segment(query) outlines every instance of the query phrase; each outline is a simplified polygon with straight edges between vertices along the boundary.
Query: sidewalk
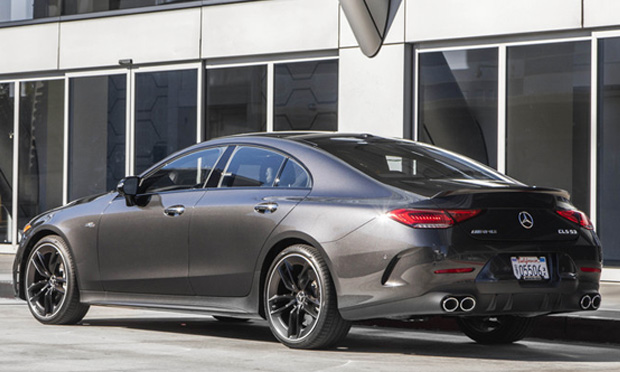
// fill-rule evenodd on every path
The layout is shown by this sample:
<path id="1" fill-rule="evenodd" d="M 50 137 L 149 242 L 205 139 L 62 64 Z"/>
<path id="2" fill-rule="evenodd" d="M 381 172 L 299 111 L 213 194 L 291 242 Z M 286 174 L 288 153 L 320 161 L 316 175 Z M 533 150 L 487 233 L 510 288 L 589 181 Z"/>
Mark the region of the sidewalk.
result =
<path id="1" fill-rule="evenodd" d="M 601 282 L 602 305 L 600 309 L 596 311 L 580 312 L 540 317 L 532 337 L 547 339 L 602 343 L 615 343 L 620 344 L 620 283 L 610 282 Z M 425 322 L 417 322 L 405 323 L 396 321 L 382 320 L 362 323 L 368 325 L 375 325 L 387 327 L 404 328 L 427 329 L 454 331 L 458 329 L 454 319 L 437 317 Z M 12 284 L 12 265 L 14 256 L 10 254 L 0 254 L 0 298 L 13 298 Z"/>

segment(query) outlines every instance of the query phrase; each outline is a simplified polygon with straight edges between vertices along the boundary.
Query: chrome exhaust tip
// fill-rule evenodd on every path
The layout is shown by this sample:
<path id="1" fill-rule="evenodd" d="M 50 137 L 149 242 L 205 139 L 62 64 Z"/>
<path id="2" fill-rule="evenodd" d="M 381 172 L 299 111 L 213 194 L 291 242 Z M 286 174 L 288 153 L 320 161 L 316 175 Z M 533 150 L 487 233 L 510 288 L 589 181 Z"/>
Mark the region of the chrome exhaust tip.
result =
<path id="1" fill-rule="evenodd" d="M 583 310 L 585 310 L 589 309 L 592 304 L 592 299 L 589 294 L 588 296 L 587 294 L 583 296 L 580 301 L 580 305 Z"/>
<path id="2" fill-rule="evenodd" d="M 469 312 L 473 310 L 476 306 L 476 302 L 475 298 L 468 296 L 469 297 L 464 297 L 460 302 L 460 309 L 465 312 Z"/>
<path id="3" fill-rule="evenodd" d="M 447 297 L 442 300 L 441 305 L 442 309 L 446 312 L 450 313 L 456 311 L 459 307 L 459 301 L 454 297 Z"/>
<path id="4" fill-rule="evenodd" d="M 601 304 L 602 298 L 600 294 L 595 294 L 591 299 L 591 307 L 593 310 L 597 310 L 600 306 Z"/>

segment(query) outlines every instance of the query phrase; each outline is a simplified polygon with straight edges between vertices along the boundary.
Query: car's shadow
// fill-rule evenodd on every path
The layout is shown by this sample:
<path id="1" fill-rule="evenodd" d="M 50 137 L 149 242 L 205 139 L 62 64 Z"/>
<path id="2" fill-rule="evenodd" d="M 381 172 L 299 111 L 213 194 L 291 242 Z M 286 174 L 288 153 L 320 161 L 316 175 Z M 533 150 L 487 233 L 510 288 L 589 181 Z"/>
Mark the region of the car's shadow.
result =
<path id="1" fill-rule="evenodd" d="M 620 353 L 617 353 L 617 346 L 585 344 L 532 339 L 509 345 L 480 345 L 457 333 L 452 333 L 366 326 L 354 326 L 348 336 L 336 347 L 325 351 L 328 352 L 361 353 L 381 353 L 428 356 L 512 361 L 569 362 L 620 362 Z M 217 321 L 210 317 L 182 319 L 160 318 L 138 319 L 134 318 L 86 319 L 82 322 L 82 326 L 93 327 L 115 327 L 181 334 L 196 335 L 272 343 L 277 343 L 265 321 L 252 321 L 245 323 L 232 323 Z"/>

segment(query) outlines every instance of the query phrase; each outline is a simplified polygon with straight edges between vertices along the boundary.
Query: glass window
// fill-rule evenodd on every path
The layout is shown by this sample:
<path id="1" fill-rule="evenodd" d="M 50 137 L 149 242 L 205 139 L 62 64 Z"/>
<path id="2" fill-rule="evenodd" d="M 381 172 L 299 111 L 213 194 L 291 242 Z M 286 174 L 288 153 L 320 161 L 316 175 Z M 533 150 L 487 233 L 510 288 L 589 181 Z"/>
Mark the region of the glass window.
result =
<path id="1" fill-rule="evenodd" d="M 235 152 L 225 173 L 222 182 L 222 187 L 269 187 L 273 186 L 276 176 L 280 170 L 282 163 L 285 159 L 282 155 L 264 149 L 253 147 L 241 147 Z"/>
<path id="2" fill-rule="evenodd" d="M 307 172 L 298 163 L 291 159 L 287 159 L 286 163 L 279 177 L 276 181 L 275 186 L 283 188 L 306 188 L 310 187 L 310 178 Z"/>
<path id="3" fill-rule="evenodd" d="M 13 187 L 12 183 L 13 171 L 13 154 L 14 122 L 14 101 L 15 95 L 14 88 L 14 84 L 0 84 L 0 244 L 7 243 L 11 243 L 11 234 L 13 225 L 12 220 L 12 195 Z"/>
<path id="4" fill-rule="evenodd" d="M 114 189 L 117 184 L 125 175 L 126 81 L 126 75 L 75 78 L 70 80 L 69 146 L 69 200 Z"/>
<path id="5" fill-rule="evenodd" d="M 437 52 L 420 54 L 420 85 L 419 94 L 420 98 L 419 129 L 418 137 L 421 141 L 454 151 L 472 158 L 492 167 L 497 167 L 498 62 L 498 50 L 494 48 L 489 49 Z"/>
<path id="6" fill-rule="evenodd" d="M 206 127 L 204 132 L 207 139 L 223 136 L 249 132 L 258 132 L 266 130 L 266 65 L 257 66 L 229 68 L 207 70 L 206 96 Z"/>
<path id="7" fill-rule="evenodd" d="M 197 70 L 179 70 L 173 71 L 142 73 L 136 74 L 136 152 L 135 167 L 136 173 L 140 173 L 172 153 L 188 146 L 196 143 L 197 115 Z"/>
<path id="8" fill-rule="evenodd" d="M 337 131 L 338 127 L 338 60 L 328 60 L 324 61 L 317 61 L 275 64 L 274 130 L 278 131 L 295 130 L 314 130 Z"/>
<path id="9" fill-rule="evenodd" d="M 459 155 L 426 145 L 370 136 L 372 137 L 344 137 L 320 138 L 308 139 L 322 149 L 341 159 L 362 172 L 384 183 L 413 192 L 433 195 L 445 189 L 445 184 L 439 180 L 456 180 L 465 181 L 489 180 L 508 183 L 514 183 L 514 181 L 489 168 Z"/>
<path id="10" fill-rule="evenodd" d="M 52 208 L 62 205 L 63 169 L 63 132 L 64 110 L 64 80 L 51 80 L 28 82 L 22 83 L 20 88 L 19 147 L 18 153 L 19 169 L 18 204 L 19 202 L 18 224 L 20 228 L 37 215 Z"/>
<path id="11" fill-rule="evenodd" d="M 137 8 L 168 4 L 194 1 L 196 0 L 64 0 L 63 15 L 69 15 L 90 13 L 103 11 L 124 9 Z"/>
<path id="12" fill-rule="evenodd" d="M 222 152 L 221 148 L 207 149 L 209 150 L 199 151 L 179 158 L 167 164 L 152 174 L 143 179 L 141 187 L 143 193 L 151 193 L 203 187 L 208 177 L 220 156 Z"/>
<path id="13" fill-rule="evenodd" d="M 597 230 L 603 245 L 606 264 L 611 263 L 620 266 L 620 231 L 615 223 L 620 220 L 620 167 L 620 151 L 617 146 L 620 138 L 620 81 L 620 38 L 600 40 L 598 45 L 599 71 L 598 146 L 598 207 Z"/>
<path id="14" fill-rule="evenodd" d="M 60 16 L 62 4 L 62 0 L 4 0 L 0 2 L 0 22 L 4 22 L 52 17 Z"/>
<path id="15" fill-rule="evenodd" d="M 512 47 L 508 48 L 507 63 L 508 72 L 507 91 L 507 132 L 506 147 L 507 174 L 529 184 L 563 188 L 571 193 L 573 203 L 580 209 L 587 213 L 589 209 L 590 149 L 590 103 L 591 47 L 588 41 Z"/>

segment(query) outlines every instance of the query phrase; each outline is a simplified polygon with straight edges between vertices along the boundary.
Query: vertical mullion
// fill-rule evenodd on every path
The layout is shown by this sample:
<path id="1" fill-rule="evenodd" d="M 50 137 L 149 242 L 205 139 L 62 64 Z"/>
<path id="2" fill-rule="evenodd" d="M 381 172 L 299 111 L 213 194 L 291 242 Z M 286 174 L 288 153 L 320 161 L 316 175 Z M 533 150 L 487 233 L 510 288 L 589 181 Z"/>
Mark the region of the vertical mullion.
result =
<path id="1" fill-rule="evenodd" d="M 274 87 L 275 76 L 274 73 L 274 63 L 267 63 L 267 88 L 266 86 L 267 103 L 266 131 L 271 133 L 274 129 L 274 104 L 275 100 L 274 95 L 275 94 Z"/>
<path id="2" fill-rule="evenodd" d="M 419 127 L 419 118 L 420 102 L 419 98 L 420 80 L 420 53 L 417 45 L 414 50 L 413 69 L 414 69 L 413 74 L 414 78 L 413 79 L 414 88 L 413 86 L 413 128 L 412 139 L 416 141 L 419 139 L 418 131 Z"/>
<path id="3" fill-rule="evenodd" d="M 65 97 L 64 106 L 63 141 L 63 168 L 62 203 L 65 204 L 68 202 L 68 181 L 69 169 L 68 171 L 69 163 L 69 109 L 70 89 L 69 78 L 66 76 L 64 80 L 65 84 L 64 99 Z"/>
<path id="4" fill-rule="evenodd" d="M 14 81 L 14 117 L 13 126 L 14 124 L 13 133 L 13 153 L 12 196 L 12 206 L 11 217 L 13 222 L 11 231 L 12 239 L 11 239 L 13 250 L 16 251 L 18 242 L 18 235 L 17 233 L 19 220 L 18 211 L 18 198 L 19 168 L 18 170 L 19 162 L 19 120 L 21 88 L 21 81 Z"/>
<path id="5" fill-rule="evenodd" d="M 598 158 L 597 154 L 598 130 L 598 73 L 598 39 L 594 36 L 591 41 L 591 85 L 590 130 L 590 203 L 590 209 L 589 214 L 592 224 L 596 229 L 597 215 L 597 164 Z"/>
<path id="6" fill-rule="evenodd" d="M 197 144 L 198 143 L 202 142 L 203 138 L 204 109 L 205 109 L 204 105 L 205 101 L 203 98 L 204 90 L 204 77 L 206 70 L 205 66 L 201 63 L 198 68 L 197 77 L 197 117 L 196 140 Z"/>
<path id="7" fill-rule="evenodd" d="M 134 84 L 135 74 L 134 70 L 130 68 L 127 73 L 126 110 L 126 175 L 134 175 L 135 162 L 134 160 L 135 154 L 135 93 L 135 82 Z"/>
<path id="8" fill-rule="evenodd" d="M 506 174 L 506 141 L 507 123 L 506 119 L 507 91 L 507 76 L 508 72 L 507 67 L 507 48 L 504 44 L 498 47 L 498 99 L 497 104 L 498 110 L 497 115 L 497 123 L 498 127 L 497 134 L 497 170 L 502 173 Z"/>

